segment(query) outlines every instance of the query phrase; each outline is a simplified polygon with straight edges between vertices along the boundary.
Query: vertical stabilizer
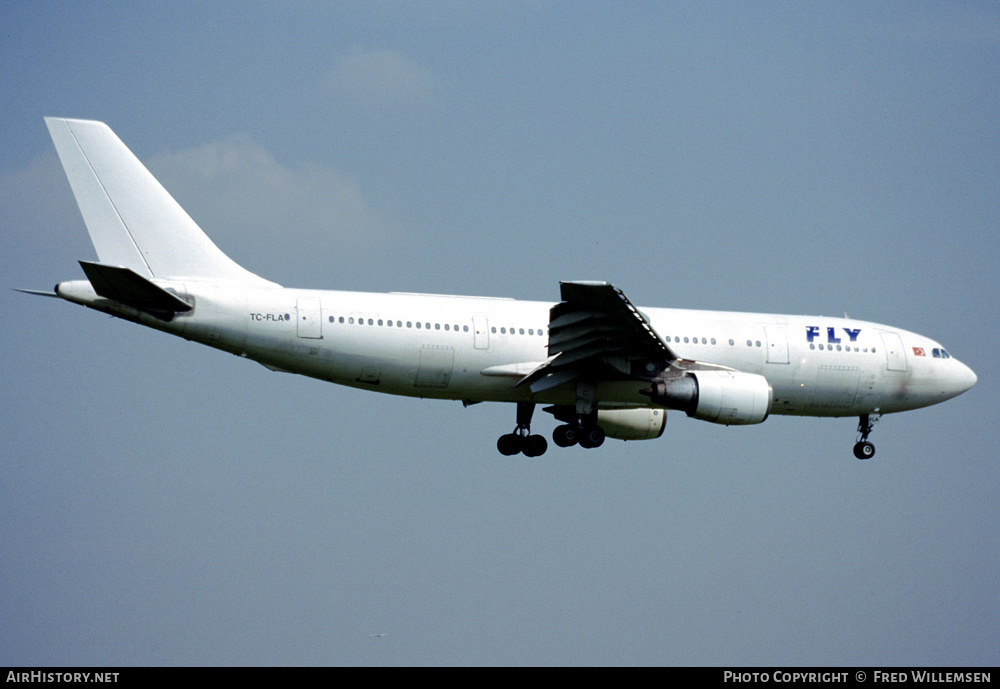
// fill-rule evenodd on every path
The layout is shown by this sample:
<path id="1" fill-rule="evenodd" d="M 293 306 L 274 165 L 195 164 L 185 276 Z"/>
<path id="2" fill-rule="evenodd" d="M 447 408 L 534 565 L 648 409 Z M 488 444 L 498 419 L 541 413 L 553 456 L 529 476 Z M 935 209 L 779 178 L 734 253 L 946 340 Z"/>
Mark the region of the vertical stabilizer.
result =
<path id="1" fill-rule="evenodd" d="M 106 124 L 94 121 L 54 118 L 45 118 L 47 126 L 100 260 L 102 264 L 127 268 L 145 278 L 222 280 L 258 284 L 273 284 L 246 270 L 226 256 L 207 236 Z"/>

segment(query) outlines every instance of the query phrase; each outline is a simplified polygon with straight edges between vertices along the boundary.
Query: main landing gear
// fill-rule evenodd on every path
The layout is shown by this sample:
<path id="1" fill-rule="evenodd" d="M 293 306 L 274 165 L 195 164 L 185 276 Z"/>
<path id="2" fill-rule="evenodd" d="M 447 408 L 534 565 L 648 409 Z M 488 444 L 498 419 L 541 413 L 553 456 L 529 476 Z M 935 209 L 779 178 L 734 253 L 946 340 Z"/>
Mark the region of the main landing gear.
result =
<path id="1" fill-rule="evenodd" d="M 553 432 L 553 441 L 560 447 L 568 447 L 578 444 L 582 447 L 589 449 L 599 447 L 605 441 L 605 431 L 595 424 L 586 423 L 582 418 L 575 422 L 557 426 Z"/>
<path id="2" fill-rule="evenodd" d="M 544 454 L 547 449 L 547 442 L 542 435 L 530 435 L 530 422 L 535 406 L 534 402 L 518 402 L 517 407 L 517 427 L 513 432 L 500 437 L 497 442 L 497 447 L 500 453 L 506 456 L 511 456 L 521 453 L 528 457 L 536 457 Z"/>
<path id="3" fill-rule="evenodd" d="M 854 448 L 854 453 L 855 457 L 861 460 L 866 460 L 874 456 L 875 452 L 875 448 L 873 444 L 868 441 L 868 437 L 872 430 L 875 424 L 879 419 L 879 415 L 875 415 L 873 419 L 868 413 L 860 416 L 858 428 L 859 439 Z"/>
<path id="4" fill-rule="evenodd" d="M 553 440 L 558 447 L 569 447 L 575 445 L 590 449 L 599 447 L 605 442 L 605 432 L 596 423 L 596 413 L 581 415 L 574 414 L 572 406 L 565 409 L 546 408 L 564 424 L 554 428 Z M 506 456 L 511 456 L 521 453 L 528 457 L 536 457 L 545 453 L 548 444 L 543 436 L 530 434 L 530 424 L 535 404 L 530 402 L 517 403 L 517 425 L 514 431 L 500 437 L 497 442 L 497 447 L 500 453 Z"/>
<path id="5" fill-rule="evenodd" d="M 548 409 L 562 424 L 553 431 L 553 440 L 559 447 L 568 447 L 578 444 L 584 448 L 591 449 L 601 446 L 605 439 L 605 431 L 597 425 L 596 385 L 592 381 L 582 380 L 576 382 L 576 407 L 553 407 Z"/>

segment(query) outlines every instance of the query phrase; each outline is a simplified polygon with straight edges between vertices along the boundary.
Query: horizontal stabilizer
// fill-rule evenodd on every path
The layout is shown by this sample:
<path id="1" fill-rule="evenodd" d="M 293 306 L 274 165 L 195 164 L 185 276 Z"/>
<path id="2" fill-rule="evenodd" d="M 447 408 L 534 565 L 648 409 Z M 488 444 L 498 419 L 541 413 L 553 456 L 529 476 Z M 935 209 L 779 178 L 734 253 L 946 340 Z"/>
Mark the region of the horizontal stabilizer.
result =
<path id="1" fill-rule="evenodd" d="M 19 292 L 33 295 L 51 297 L 58 297 L 58 294 L 54 291 L 47 291 L 37 290 L 22 288 L 10 288 Z"/>
<path id="2" fill-rule="evenodd" d="M 193 307 L 173 293 L 162 288 L 127 268 L 80 261 L 81 266 L 95 291 L 98 295 L 138 309 L 160 318 L 171 319 L 174 313 L 190 311 Z"/>

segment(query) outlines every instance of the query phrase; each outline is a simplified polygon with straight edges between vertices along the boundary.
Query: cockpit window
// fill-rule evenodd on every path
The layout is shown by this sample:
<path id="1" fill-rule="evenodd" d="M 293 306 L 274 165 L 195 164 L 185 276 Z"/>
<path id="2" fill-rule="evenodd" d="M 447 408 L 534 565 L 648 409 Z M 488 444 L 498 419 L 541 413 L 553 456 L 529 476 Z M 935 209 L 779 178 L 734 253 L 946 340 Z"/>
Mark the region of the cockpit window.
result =
<path id="1" fill-rule="evenodd" d="M 935 358 L 941 358 L 946 359 L 951 358 L 949 354 L 942 348 L 932 348 L 932 356 Z"/>

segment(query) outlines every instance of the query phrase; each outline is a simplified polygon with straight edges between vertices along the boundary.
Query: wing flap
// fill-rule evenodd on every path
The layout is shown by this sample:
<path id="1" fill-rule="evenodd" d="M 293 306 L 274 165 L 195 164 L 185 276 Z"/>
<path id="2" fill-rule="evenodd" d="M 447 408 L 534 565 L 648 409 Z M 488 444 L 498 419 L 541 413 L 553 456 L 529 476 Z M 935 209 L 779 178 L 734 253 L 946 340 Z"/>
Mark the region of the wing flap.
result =
<path id="1" fill-rule="evenodd" d="M 542 376 L 531 383 L 531 391 L 536 394 L 544 391 L 572 381 L 576 378 L 576 372 L 572 370 L 565 370 L 561 371 L 545 371 Z M 520 381 L 515 387 L 516 387 L 526 381 Z"/>
<path id="2" fill-rule="evenodd" d="M 661 370 L 678 358 L 652 327 L 648 320 L 628 299 L 622 291 L 607 283 L 599 282 L 560 282 L 562 301 L 550 309 L 548 353 L 551 357 L 547 363 L 518 382 L 516 386 L 529 385 L 535 393 L 576 380 L 617 378 L 626 379 L 639 377 L 632 374 L 630 362 L 642 362 L 640 368 L 644 373 L 652 369 Z"/>

